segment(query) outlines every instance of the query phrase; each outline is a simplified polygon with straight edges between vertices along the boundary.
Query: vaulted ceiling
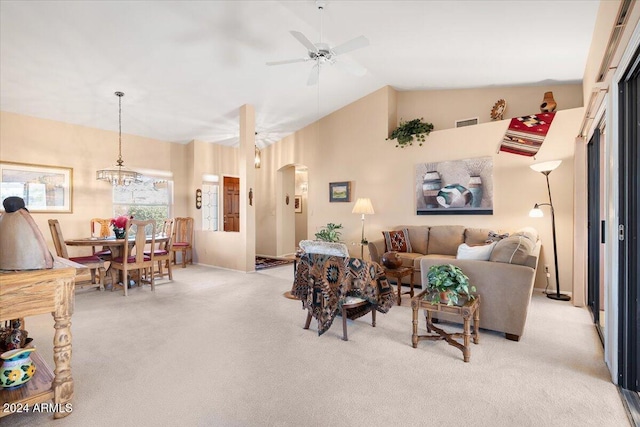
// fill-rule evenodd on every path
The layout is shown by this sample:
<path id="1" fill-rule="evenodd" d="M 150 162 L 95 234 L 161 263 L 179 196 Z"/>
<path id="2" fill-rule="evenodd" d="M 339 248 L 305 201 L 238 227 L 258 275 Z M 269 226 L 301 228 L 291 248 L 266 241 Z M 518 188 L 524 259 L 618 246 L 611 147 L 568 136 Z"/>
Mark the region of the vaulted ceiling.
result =
<path id="1" fill-rule="evenodd" d="M 174 142 L 203 141 L 231 145 L 238 144 L 238 108 L 245 103 L 255 105 L 258 146 L 263 147 L 388 84 L 399 90 L 468 88 L 581 82 L 583 75 L 599 1 L 328 1 L 321 12 L 313 0 L 271 1 L 0 1 L 0 108 L 5 111 L 109 130 L 118 129 L 118 101 L 114 91 L 126 92 L 122 102 L 122 132 Z M 267 67 L 266 62 L 306 57 L 307 49 L 289 33 L 291 29 L 302 32 L 314 43 L 320 42 L 322 26 L 322 41 L 333 47 L 364 34 L 370 45 L 338 56 L 341 65 L 363 66 L 368 72 L 358 77 L 334 65 L 322 66 L 318 85 L 306 85 L 314 62 L 310 61 Z"/>

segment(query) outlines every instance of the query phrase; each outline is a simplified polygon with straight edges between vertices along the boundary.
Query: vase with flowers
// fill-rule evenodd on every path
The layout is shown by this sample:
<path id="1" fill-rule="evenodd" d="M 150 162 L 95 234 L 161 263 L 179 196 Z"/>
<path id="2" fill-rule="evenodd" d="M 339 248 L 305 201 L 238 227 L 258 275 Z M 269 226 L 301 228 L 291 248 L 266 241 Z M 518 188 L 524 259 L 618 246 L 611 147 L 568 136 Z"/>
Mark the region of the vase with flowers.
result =
<path id="1" fill-rule="evenodd" d="M 125 239 L 125 231 L 128 219 L 133 219 L 133 216 L 121 215 L 111 219 L 110 223 L 114 232 L 116 239 Z"/>

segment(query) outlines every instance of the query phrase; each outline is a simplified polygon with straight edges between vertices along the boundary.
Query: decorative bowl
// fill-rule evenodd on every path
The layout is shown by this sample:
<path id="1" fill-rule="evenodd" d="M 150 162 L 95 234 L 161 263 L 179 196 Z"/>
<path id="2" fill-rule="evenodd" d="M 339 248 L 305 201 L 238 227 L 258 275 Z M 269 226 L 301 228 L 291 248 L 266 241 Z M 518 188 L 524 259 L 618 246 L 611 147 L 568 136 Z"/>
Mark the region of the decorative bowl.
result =
<path id="1" fill-rule="evenodd" d="M 390 251 L 384 253 L 381 258 L 381 261 L 384 266 L 390 269 L 394 269 L 398 268 L 402 265 L 402 261 L 397 251 Z"/>

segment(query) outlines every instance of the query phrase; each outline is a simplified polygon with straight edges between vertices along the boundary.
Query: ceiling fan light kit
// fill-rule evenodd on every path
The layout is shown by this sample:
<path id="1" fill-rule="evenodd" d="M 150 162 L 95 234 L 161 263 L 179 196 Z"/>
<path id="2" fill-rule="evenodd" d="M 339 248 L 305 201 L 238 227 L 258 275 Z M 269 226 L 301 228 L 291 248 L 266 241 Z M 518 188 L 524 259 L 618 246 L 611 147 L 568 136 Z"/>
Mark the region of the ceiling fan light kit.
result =
<path id="1" fill-rule="evenodd" d="M 322 21 L 322 13 L 327 2 L 325 1 L 316 1 L 316 6 L 320 12 L 320 41 L 316 43 L 311 42 L 309 38 L 299 31 L 291 30 L 290 32 L 307 50 L 307 56 L 293 59 L 267 62 L 266 65 L 279 65 L 302 62 L 314 61 L 315 63 L 310 73 L 307 83 L 309 85 L 314 85 L 318 82 L 320 66 L 329 64 L 341 69 L 356 76 L 362 76 L 366 73 L 366 69 L 358 64 L 341 61 L 335 57 L 369 45 L 369 40 L 364 36 L 359 36 L 332 48 L 330 45 L 322 41 L 323 28 Z"/>

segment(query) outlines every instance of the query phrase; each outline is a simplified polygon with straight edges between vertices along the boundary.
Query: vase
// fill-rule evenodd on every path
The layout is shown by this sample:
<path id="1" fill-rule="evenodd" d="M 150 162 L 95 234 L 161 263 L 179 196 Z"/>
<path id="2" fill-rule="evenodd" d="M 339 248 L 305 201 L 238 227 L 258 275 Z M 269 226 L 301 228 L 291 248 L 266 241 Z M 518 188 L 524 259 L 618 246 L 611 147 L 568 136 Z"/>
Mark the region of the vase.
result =
<path id="1" fill-rule="evenodd" d="M 482 182 L 481 177 L 477 176 L 471 176 L 469 183 L 469 188 L 468 188 L 472 195 L 472 199 L 471 206 L 476 208 L 481 206 L 482 197 L 483 195 Z"/>
<path id="2" fill-rule="evenodd" d="M 381 261 L 384 266 L 390 269 L 394 269 L 398 268 L 402 265 L 402 261 L 397 251 L 390 251 L 384 253 L 381 258 Z"/>
<path id="3" fill-rule="evenodd" d="M 439 173 L 436 171 L 428 171 L 425 175 L 423 179 L 422 190 L 423 188 L 423 195 L 426 208 L 437 208 L 438 204 L 436 198 L 440 189 L 442 188 L 442 182 Z"/>
<path id="4" fill-rule="evenodd" d="M 31 379 L 35 373 L 36 369 L 35 365 L 31 359 L 30 355 L 36 348 L 23 348 L 8 351 L 1 354 L 0 357 L 3 361 L 0 367 L 0 386 L 8 390 L 12 390 L 23 385 Z"/>
<path id="5" fill-rule="evenodd" d="M 545 92 L 543 99 L 543 101 L 540 107 L 542 113 L 548 113 L 553 112 L 557 109 L 557 104 L 554 99 L 553 94 L 552 92 Z"/>
<path id="6" fill-rule="evenodd" d="M 125 237 L 125 229 L 121 228 L 114 228 L 114 233 L 116 238 L 119 239 L 124 239 Z"/>

